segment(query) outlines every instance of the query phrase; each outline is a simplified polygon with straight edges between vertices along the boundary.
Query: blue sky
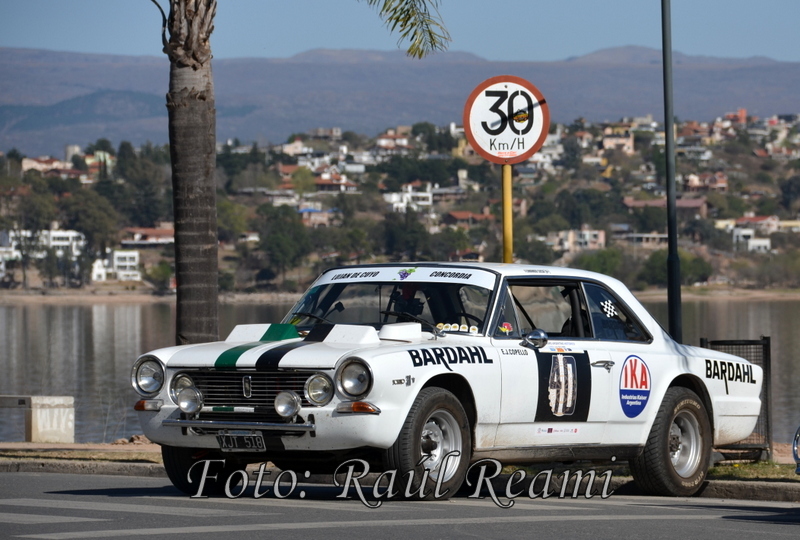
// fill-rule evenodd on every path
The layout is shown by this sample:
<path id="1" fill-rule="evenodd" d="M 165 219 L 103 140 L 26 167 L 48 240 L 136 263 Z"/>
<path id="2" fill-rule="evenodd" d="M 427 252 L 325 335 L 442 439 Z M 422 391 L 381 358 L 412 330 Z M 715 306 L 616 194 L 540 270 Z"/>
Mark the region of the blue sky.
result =
<path id="1" fill-rule="evenodd" d="M 585 54 L 605 48 L 632 44 L 661 49 L 660 0 L 441 0 L 440 10 L 453 39 L 450 50 L 471 52 L 489 60 L 526 61 L 552 61 Z M 398 40 L 380 22 L 374 9 L 356 0 L 220 0 L 212 46 L 216 58 L 256 57 L 284 58 L 313 48 L 393 50 Z M 38 48 L 65 51 L 135 55 L 160 55 L 160 15 L 150 0 L 0 0 L 0 47 Z M 763 55 L 781 61 L 800 62 L 800 47 L 797 42 L 800 0 L 672 0 L 673 50 L 688 54 L 738 58 Z M 169 0 L 160 0 L 165 9 Z"/>

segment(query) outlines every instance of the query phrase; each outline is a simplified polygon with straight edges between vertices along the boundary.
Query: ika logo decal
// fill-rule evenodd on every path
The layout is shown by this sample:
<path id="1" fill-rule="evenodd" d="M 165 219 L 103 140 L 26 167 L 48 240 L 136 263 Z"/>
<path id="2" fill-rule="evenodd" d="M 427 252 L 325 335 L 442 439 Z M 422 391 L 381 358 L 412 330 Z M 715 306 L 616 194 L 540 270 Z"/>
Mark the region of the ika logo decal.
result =
<path id="1" fill-rule="evenodd" d="M 651 378 L 649 369 L 644 361 L 637 356 L 632 355 L 626 358 L 622 369 L 620 383 L 620 400 L 623 411 L 627 417 L 632 418 L 637 417 L 645 408 L 649 399 L 651 388 Z"/>

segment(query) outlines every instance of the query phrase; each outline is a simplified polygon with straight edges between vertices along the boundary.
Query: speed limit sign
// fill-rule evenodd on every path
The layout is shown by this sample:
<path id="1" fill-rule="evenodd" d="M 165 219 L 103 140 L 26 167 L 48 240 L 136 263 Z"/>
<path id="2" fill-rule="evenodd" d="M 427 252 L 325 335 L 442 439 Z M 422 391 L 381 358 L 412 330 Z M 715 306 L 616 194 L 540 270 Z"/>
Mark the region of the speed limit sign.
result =
<path id="1" fill-rule="evenodd" d="M 513 164 L 527 160 L 543 145 L 548 133 L 550 120 L 549 107 L 541 92 L 531 83 L 521 78 L 513 76 L 498 76 L 486 80 L 475 88 L 467 100 L 464 110 L 463 124 L 468 141 L 479 155 L 492 162 L 502 164 Z"/>

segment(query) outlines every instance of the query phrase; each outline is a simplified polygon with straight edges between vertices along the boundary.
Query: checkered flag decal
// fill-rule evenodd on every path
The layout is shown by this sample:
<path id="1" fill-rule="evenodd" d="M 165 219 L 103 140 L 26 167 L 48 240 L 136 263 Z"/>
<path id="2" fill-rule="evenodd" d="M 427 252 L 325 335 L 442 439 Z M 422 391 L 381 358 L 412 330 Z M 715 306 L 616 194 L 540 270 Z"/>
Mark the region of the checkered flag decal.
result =
<path id="1" fill-rule="evenodd" d="M 602 309 L 608 318 L 616 316 L 617 314 L 616 308 L 611 300 L 607 300 L 600 303 Z"/>

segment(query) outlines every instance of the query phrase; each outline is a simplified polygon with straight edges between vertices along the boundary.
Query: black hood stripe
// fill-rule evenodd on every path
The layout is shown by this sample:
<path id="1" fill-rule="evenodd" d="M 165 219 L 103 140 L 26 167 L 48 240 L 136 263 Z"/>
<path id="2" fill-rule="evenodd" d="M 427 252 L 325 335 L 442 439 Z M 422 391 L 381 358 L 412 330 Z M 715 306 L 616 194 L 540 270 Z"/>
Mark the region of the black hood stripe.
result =
<path id="1" fill-rule="evenodd" d="M 304 341 L 311 342 L 323 342 L 331 332 L 334 326 L 333 324 L 320 324 L 313 327 L 312 329 L 304 339 Z"/>
<path id="2" fill-rule="evenodd" d="M 273 370 L 278 368 L 281 360 L 289 353 L 299 348 L 316 343 L 324 341 L 334 327 L 332 324 L 322 324 L 314 326 L 303 341 L 290 343 L 278 346 L 264 352 L 255 363 L 256 370 Z"/>
<path id="3" fill-rule="evenodd" d="M 279 363 L 286 354 L 298 348 L 313 344 L 311 342 L 302 341 L 281 345 L 264 352 L 255 363 L 256 370 L 273 370 L 279 368 Z"/>

